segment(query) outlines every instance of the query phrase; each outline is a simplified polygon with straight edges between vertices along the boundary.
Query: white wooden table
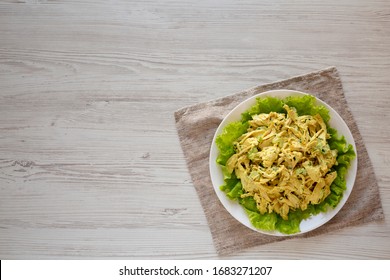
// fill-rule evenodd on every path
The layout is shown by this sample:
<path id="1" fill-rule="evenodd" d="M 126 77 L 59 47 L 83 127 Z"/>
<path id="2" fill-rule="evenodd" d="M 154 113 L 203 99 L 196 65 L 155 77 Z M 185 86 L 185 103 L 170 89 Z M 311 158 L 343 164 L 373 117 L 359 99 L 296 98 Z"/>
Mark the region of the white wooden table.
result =
<path id="1" fill-rule="evenodd" d="M 390 259 L 390 253 L 390 126 L 390 2 L 386 0 L 366 1 L 344 0 L 308 1 L 210 1 L 126 1 L 122 0 L 42 1 L 37 0 L 17 1 L 0 1 L 0 259 L 166 259 L 218 259 L 208 226 L 183 158 L 174 123 L 173 112 L 181 107 L 228 95 L 261 84 L 336 65 L 342 78 L 347 99 L 364 139 L 378 179 L 386 220 L 341 230 L 334 233 L 303 240 L 292 240 L 271 244 L 240 252 L 226 258 L 313 259 Z"/>

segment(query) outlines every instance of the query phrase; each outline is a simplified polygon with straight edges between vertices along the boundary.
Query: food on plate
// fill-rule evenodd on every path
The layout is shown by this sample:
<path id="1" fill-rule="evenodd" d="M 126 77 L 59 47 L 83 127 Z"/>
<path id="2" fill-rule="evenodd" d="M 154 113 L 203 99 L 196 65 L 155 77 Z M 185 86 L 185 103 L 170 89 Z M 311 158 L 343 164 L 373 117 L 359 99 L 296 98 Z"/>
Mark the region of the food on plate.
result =
<path id="1" fill-rule="evenodd" d="M 325 107 L 316 105 L 314 96 L 308 95 L 292 96 L 282 99 L 272 97 L 258 98 L 255 105 L 242 114 L 241 121 L 229 123 L 215 140 L 220 152 L 217 161 L 223 170 L 225 183 L 221 188 L 229 198 L 236 200 L 244 207 L 252 224 L 257 228 L 269 231 L 276 230 L 283 233 L 290 234 L 299 232 L 299 225 L 302 220 L 336 206 L 341 199 L 346 186 L 345 176 L 350 163 L 355 156 L 352 145 L 346 143 L 345 138 L 337 136 L 337 131 L 328 126 L 329 112 Z"/>

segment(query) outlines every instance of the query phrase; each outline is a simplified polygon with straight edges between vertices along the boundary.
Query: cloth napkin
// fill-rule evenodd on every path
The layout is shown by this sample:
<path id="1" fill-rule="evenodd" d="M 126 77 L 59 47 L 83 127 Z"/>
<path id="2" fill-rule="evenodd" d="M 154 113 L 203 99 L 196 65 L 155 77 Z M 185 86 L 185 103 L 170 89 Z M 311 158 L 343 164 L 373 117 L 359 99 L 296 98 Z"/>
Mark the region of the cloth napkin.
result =
<path id="1" fill-rule="evenodd" d="M 226 255 L 255 246 L 283 240 L 289 238 L 303 238 L 322 234 L 350 226 L 357 225 L 384 218 L 377 181 L 374 172 L 373 167 L 356 123 L 346 101 L 338 71 L 335 67 L 332 67 L 318 71 L 263 85 L 215 100 L 186 107 L 179 110 L 174 113 L 178 133 L 181 145 L 192 181 L 199 198 L 209 225 L 216 250 L 219 255 Z M 262 92 L 277 89 L 286 89 L 302 91 L 314 95 L 334 108 L 346 122 L 352 133 L 356 143 L 358 159 L 358 169 L 354 187 L 346 203 L 337 215 L 324 225 L 310 232 L 292 237 L 277 237 L 259 233 L 244 226 L 236 220 L 228 213 L 220 202 L 212 186 L 209 171 L 209 155 L 211 143 L 216 129 L 225 116 L 237 105 L 248 98 Z"/>

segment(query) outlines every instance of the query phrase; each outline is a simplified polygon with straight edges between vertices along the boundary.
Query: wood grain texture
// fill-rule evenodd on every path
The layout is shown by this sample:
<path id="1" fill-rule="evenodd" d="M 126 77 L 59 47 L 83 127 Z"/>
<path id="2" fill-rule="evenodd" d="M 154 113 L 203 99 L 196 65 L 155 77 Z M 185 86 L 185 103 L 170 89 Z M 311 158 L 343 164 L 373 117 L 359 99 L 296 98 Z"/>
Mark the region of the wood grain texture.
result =
<path id="1" fill-rule="evenodd" d="M 228 258 L 313 259 L 390 259 L 390 226 L 386 218 L 390 215 L 390 145 L 389 77 L 390 71 L 390 2 L 385 0 L 367 1 L 338 0 L 324 1 L 140 1 L 47 1 L 31 0 L 27 1 L 0 1 L 0 259 L 8 259 L 159 258 L 180 259 L 217 258 L 207 223 L 187 170 L 174 125 L 173 112 L 181 107 L 231 94 L 256 85 L 286 78 L 334 65 L 340 72 L 346 96 L 370 155 L 379 184 L 386 220 L 303 240 L 290 240 L 258 247 Z"/>

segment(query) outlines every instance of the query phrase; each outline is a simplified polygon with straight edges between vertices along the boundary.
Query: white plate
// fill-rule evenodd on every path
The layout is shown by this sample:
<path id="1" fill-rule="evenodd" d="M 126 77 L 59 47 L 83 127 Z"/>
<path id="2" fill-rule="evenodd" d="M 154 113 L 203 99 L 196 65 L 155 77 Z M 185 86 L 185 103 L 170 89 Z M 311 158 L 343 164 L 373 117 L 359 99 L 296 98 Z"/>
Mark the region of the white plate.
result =
<path id="1" fill-rule="evenodd" d="M 288 90 L 272 90 L 256 95 L 244 101 L 237 106 L 223 119 L 216 132 L 213 139 L 210 151 L 209 166 L 212 183 L 216 193 L 219 199 L 228 212 L 236 219 L 244 225 L 251 229 L 265 234 L 277 236 L 283 236 L 287 235 L 276 231 L 263 231 L 256 228 L 252 225 L 243 207 L 238 202 L 230 200 L 223 191 L 220 190 L 220 186 L 224 184 L 223 174 L 221 168 L 216 162 L 219 151 L 215 143 L 216 137 L 222 133 L 224 127 L 229 123 L 241 120 L 241 114 L 256 103 L 256 98 L 270 96 L 283 99 L 288 96 L 295 95 L 306 95 L 306 93 Z M 326 223 L 336 215 L 346 202 L 352 190 L 355 180 L 357 169 L 357 155 L 352 161 L 347 173 L 346 180 L 346 189 L 340 202 L 334 209 L 330 209 L 326 212 L 323 212 L 302 221 L 300 225 L 300 232 L 295 234 L 301 234 L 313 230 Z M 355 152 L 357 151 L 353 137 L 347 125 L 337 112 L 326 103 L 316 98 L 318 105 L 323 105 L 329 110 L 330 118 L 329 125 L 337 130 L 339 134 L 344 136 L 348 144 L 352 144 Z"/>

